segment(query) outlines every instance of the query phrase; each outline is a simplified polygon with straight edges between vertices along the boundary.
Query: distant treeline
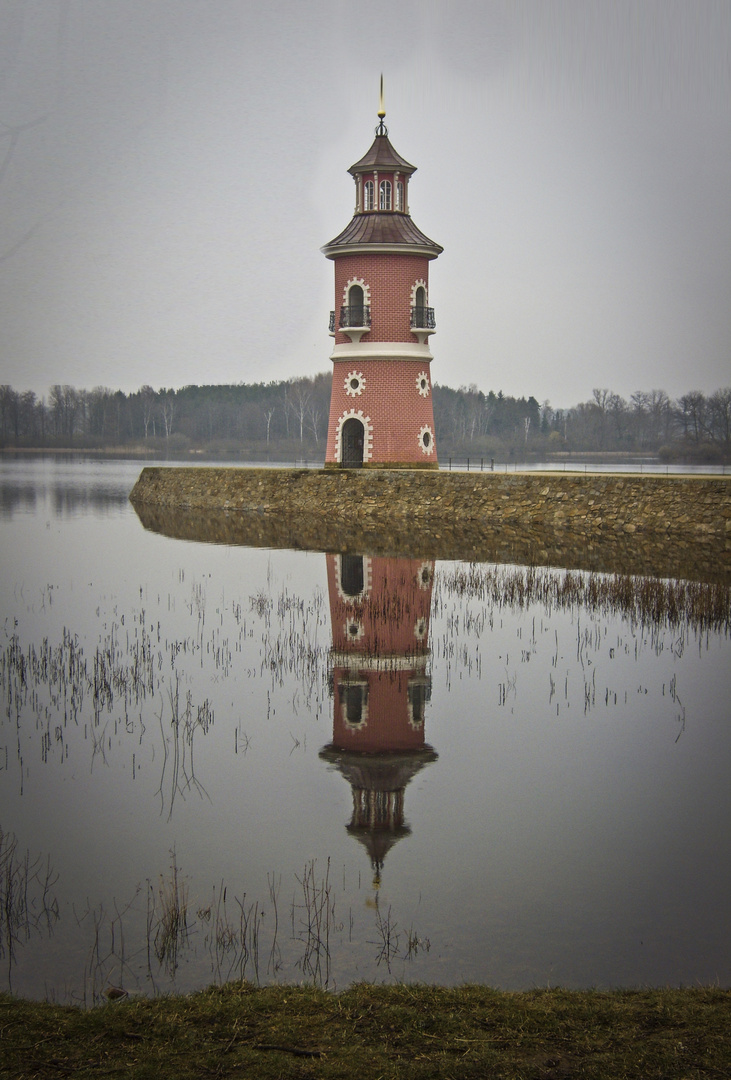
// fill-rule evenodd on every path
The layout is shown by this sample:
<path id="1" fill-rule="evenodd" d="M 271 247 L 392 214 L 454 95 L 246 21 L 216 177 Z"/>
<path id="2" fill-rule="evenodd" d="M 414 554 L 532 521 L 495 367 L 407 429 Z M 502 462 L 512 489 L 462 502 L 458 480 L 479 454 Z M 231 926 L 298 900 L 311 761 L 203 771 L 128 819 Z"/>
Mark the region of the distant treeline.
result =
<path id="1" fill-rule="evenodd" d="M 547 400 L 540 404 L 534 397 L 516 399 L 492 392 L 485 394 L 474 385 L 455 391 L 445 387 L 434 387 L 434 404 L 436 427 L 441 452 L 452 449 L 456 452 L 489 454 L 498 459 L 573 452 L 654 454 L 666 461 L 722 462 L 731 460 L 731 386 L 707 396 L 699 391 L 691 391 L 672 401 L 663 390 L 638 391 L 628 400 L 607 389 L 594 389 L 591 400 L 567 409 L 553 409 Z"/>
<path id="2" fill-rule="evenodd" d="M 20 392 L 7 385 L 0 385 L 0 447 L 92 450 L 118 448 L 133 452 L 179 454 L 188 451 L 280 458 L 324 457 L 332 376 L 321 373 L 314 377 L 268 383 L 190 386 L 177 390 L 147 386 L 131 394 L 101 386 L 90 390 L 54 384 L 46 401 L 31 391 Z M 489 456 L 500 462 L 559 453 L 651 453 L 665 460 L 731 461 L 731 386 L 708 395 L 693 390 L 673 402 L 664 391 L 636 392 L 628 401 L 607 389 L 594 389 L 592 399 L 568 409 L 556 409 L 532 396 L 516 398 L 492 391 L 486 394 L 473 385 L 456 389 L 435 385 L 433 392 L 439 456 Z"/>

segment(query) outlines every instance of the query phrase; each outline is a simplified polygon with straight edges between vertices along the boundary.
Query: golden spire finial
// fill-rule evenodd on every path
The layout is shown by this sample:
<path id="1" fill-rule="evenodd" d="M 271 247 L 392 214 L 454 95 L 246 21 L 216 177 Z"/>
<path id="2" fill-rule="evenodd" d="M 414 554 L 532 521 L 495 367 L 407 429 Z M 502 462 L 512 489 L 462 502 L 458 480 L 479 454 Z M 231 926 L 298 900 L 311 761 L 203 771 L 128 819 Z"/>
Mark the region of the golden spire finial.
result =
<path id="1" fill-rule="evenodd" d="M 381 121 L 384 119 L 386 114 L 384 102 L 383 75 L 381 73 L 380 82 L 380 90 L 378 116 Z"/>

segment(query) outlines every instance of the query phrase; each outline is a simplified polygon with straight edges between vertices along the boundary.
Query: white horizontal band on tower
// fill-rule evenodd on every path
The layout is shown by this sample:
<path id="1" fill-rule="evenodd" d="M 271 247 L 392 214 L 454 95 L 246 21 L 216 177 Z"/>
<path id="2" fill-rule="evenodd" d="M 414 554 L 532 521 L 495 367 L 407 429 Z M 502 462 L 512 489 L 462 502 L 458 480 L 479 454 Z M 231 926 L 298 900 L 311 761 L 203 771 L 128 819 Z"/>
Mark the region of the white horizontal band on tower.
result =
<path id="1" fill-rule="evenodd" d="M 357 342 L 359 343 L 341 344 L 334 347 L 330 357 L 332 361 L 348 360 L 352 359 L 363 360 L 373 359 L 384 360 L 410 359 L 427 362 L 432 360 L 433 356 L 427 344 L 421 344 L 405 342 Z"/>
<path id="2" fill-rule="evenodd" d="M 357 671 L 392 671 L 425 669 L 432 650 L 428 649 L 418 652 L 396 653 L 374 655 L 370 652 L 346 652 L 333 649 L 328 656 L 332 668 L 344 668 Z"/>

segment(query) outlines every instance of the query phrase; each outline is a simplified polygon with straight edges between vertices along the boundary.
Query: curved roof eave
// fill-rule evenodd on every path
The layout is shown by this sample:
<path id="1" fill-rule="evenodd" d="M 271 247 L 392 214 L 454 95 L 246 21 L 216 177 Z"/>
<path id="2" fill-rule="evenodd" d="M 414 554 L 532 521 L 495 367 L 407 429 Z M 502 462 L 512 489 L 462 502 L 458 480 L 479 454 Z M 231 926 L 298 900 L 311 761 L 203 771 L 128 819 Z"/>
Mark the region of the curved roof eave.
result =
<path id="1" fill-rule="evenodd" d="M 398 212 L 377 212 L 356 213 L 344 230 L 321 249 L 329 258 L 338 253 L 344 254 L 346 250 L 365 251 L 405 251 L 409 249 L 418 249 L 420 253 L 427 253 L 436 258 L 444 249 L 419 230 L 409 215 Z"/>

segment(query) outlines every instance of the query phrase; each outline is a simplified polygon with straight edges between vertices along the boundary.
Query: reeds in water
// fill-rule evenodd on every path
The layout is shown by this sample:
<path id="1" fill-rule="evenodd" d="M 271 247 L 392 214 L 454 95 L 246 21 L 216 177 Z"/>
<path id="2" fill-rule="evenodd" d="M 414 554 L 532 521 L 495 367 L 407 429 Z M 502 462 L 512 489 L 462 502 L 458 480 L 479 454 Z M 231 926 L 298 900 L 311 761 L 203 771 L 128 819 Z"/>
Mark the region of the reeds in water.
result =
<path id="1" fill-rule="evenodd" d="M 12 973 L 17 948 L 29 941 L 34 934 L 43 933 L 50 935 L 60 916 L 59 905 L 53 889 L 58 880 L 48 857 L 45 861 L 41 856 L 32 857 L 29 851 L 22 852 L 19 848 L 17 838 L 14 834 L 4 832 L 0 827 L 0 959 L 7 961 L 8 986 L 12 987 Z"/>
<path id="2" fill-rule="evenodd" d="M 700 632 L 712 631 L 728 634 L 731 629 L 731 586 L 722 583 L 639 577 L 620 574 L 606 575 L 532 567 L 509 567 L 498 565 L 471 564 L 440 572 L 436 578 L 433 599 L 437 608 L 448 598 L 471 598 L 502 608 L 521 609 L 538 602 L 549 612 L 553 609 L 563 610 L 584 607 L 591 611 L 622 616 L 637 624 L 675 629 L 685 626 Z"/>
<path id="3" fill-rule="evenodd" d="M 316 984 L 326 987 L 330 984 L 330 935 L 334 924 L 335 912 L 329 879 L 330 869 L 330 860 L 328 857 L 324 878 L 316 878 L 316 860 L 312 859 L 305 866 L 302 876 L 296 878 L 301 890 L 301 903 L 294 897 L 291 908 L 292 938 L 304 945 L 304 950 L 296 966 L 300 968 L 303 974 Z"/>
<path id="4" fill-rule="evenodd" d="M 150 883 L 148 889 L 148 926 L 155 925 L 152 941 L 157 959 L 168 974 L 174 974 L 178 967 L 180 951 L 187 942 L 189 933 L 188 924 L 188 884 L 178 870 L 175 851 L 171 851 L 170 875 L 161 877 L 156 891 Z"/>

